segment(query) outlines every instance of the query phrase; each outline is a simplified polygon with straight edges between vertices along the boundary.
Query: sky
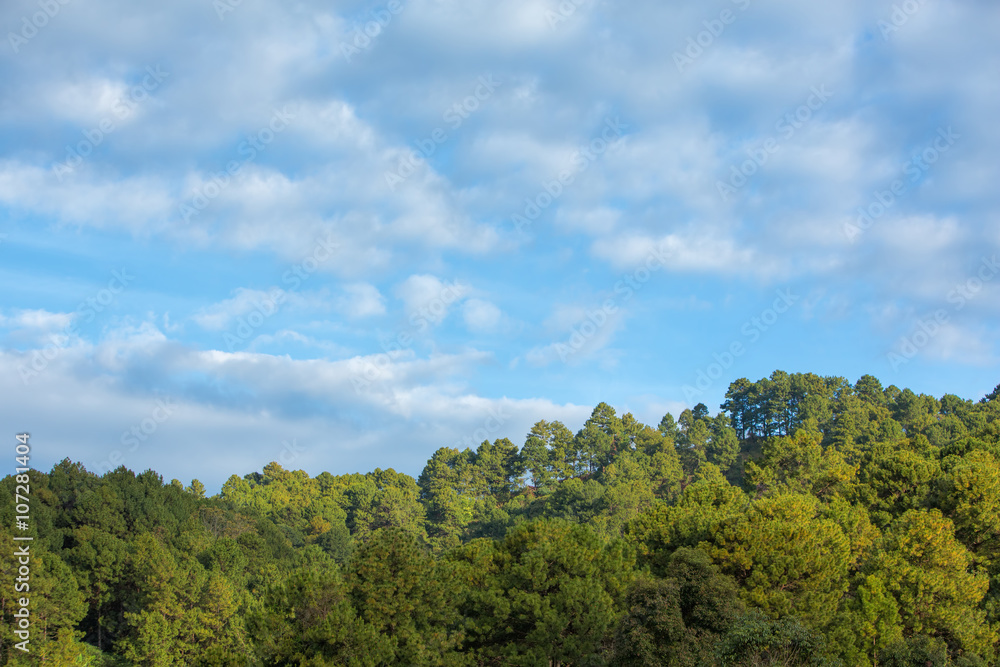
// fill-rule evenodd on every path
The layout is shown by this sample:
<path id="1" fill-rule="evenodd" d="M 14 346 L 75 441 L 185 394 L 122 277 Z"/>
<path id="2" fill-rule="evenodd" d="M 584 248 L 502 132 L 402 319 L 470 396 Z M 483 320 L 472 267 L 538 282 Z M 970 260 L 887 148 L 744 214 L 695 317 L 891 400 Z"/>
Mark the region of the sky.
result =
<path id="1" fill-rule="evenodd" d="M 275 460 L 287 468 L 338 474 L 390 468 L 416 476 L 435 450 L 507 437 L 519 445 L 537 420 L 561 420 L 575 432 L 601 400 L 652 425 L 701 401 L 716 413 L 732 380 L 768 377 L 775 369 L 857 378 L 870 373 L 887 385 L 978 400 L 1000 383 L 1000 248 L 999 5 L 989 0 L 809 3 L 784 0 L 718 0 L 706 3 L 579 0 L 403 0 L 329 3 L 306 0 L 178 0 L 154 6 L 123 0 L 7 0 L 0 10 L 0 320 L 0 419 L 9 433 L 30 432 L 34 467 L 45 470 L 67 457 L 98 473 L 122 465 L 218 489 L 231 474 L 245 475 Z"/>

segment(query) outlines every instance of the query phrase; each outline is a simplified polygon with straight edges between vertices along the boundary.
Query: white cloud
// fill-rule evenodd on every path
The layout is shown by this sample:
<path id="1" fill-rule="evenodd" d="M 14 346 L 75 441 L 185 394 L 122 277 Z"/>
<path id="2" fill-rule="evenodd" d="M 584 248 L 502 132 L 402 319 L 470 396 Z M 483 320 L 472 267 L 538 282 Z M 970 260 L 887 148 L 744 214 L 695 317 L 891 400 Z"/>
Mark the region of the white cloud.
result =
<path id="1" fill-rule="evenodd" d="M 329 299 L 324 293 L 310 292 L 298 292 L 274 287 L 268 290 L 260 290 L 244 288 L 236 288 L 233 297 L 202 308 L 192 315 L 191 319 L 204 329 L 211 331 L 220 331 L 231 326 L 234 320 L 253 311 L 258 311 L 267 318 L 281 310 L 294 309 L 324 310 L 330 307 Z"/>
<path id="2" fill-rule="evenodd" d="M 84 80 L 65 82 L 48 90 L 47 99 L 50 112 L 66 120 L 83 124 L 96 124 L 105 119 L 117 121 L 117 115 L 113 114 L 117 104 L 128 97 L 127 87 L 122 81 L 115 81 L 102 77 L 90 77 Z"/>
<path id="3" fill-rule="evenodd" d="M 135 232 L 148 232 L 162 230 L 175 211 L 167 183 L 159 177 L 135 176 L 112 178 L 96 176 L 90 163 L 85 162 L 70 175 L 65 175 L 61 182 L 54 171 L 8 159 L 0 162 L 0 202 L 13 208 L 53 217 L 57 222 L 101 228 L 120 228 Z M 65 160 L 65 155 L 59 155 L 58 160 Z"/>
<path id="4" fill-rule="evenodd" d="M 0 325 L 9 328 L 22 328 L 48 332 L 62 330 L 69 326 L 75 317 L 75 313 L 54 313 L 41 309 L 30 309 L 26 310 L 15 310 L 11 316 L 0 315 Z"/>
<path id="5" fill-rule="evenodd" d="M 923 325 L 914 325 L 904 338 L 895 342 L 887 358 L 894 370 L 913 361 L 918 356 L 938 362 L 955 363 L 974 366 L 985 366 L 994 364 L 998 361 L 996 345 L 996 333 L 983 326 L 966 324 L 954 321 L 935 322 L 931 316 L 919 318 Z"/>
<path id="6" fill-rule="evenodd" d="M 463 314 L 467 328 L 474 333 L 492 333 L 500 323 L 503 315 L 502 311 L 494 303 L 481 299 L 473 298 L 466 301 L 464 305 Z"/>
<path id="7" fill-rule="evenodd" d="M 875 221 L 871 228 L 872 235 L 884 246 L 886 251 L 895 254 L 903 254 L 912 260 L 918 257 L 931 258 L 946 253 L 968 239 L 968 230 L 962 227 L 956 217 L 938 218 L 932 215 L 913 215 L 915 216 L 888 217 L 883 221 Z"/>
<path id="8" fill-rule="evenodd" d="M 363 318 L 386 314 L 385 299 L 376 287 L 367 283 L 354 283 L 343 287 L 344 295 L 338 300 L 338 308 L 350 318 Z"/>
<path id="9" fill-rule="evenodd" d="M 599 306 L 587 307 L 572 305 L 559 305 L 543 324 L 548 333 L 557 337 L 556 341 L 530 349 L 524 356 L 524 361 L 533 366 L 542 367 L 557 363 L 577 365 L 587 360 L 596 359 L 606 368 L 615 366 L 619 356 L 617 352 L 606 348 L 613 340 L 615 333 L 624 325 L 625 307 L 617 306 L 612 313 Z"/>
<path id="10" fill-rule="evenodd" d="M 231 474 L 245 474 L 273 460 L 317 474 L 323 470 L 339 473 L 393 466 L 415 476 L 436 448 L 508 436 L 517 444 L 538 419 L 561 419 L 571 426 L 580 425 L 590 409 L 536 398 L 482 397 L 468 391 L 460 379 L 490 356 L 477 351 L 418 359 L 411 352 L 384 365 L 381 354 L 334 361 L 292 358 L 247 352 L 196 351 L 168 339 L 150 323 L 113 331 L 104 341 L 65 348 L 25 383 L 17 368 L 31 363 L 32 352 L 0 351 L 0 391 L 10 398 L 0 405 L 0 419 L 30 425 L 34 436 L 47 443 L 38 465 L 50 465 L 67 456 L 98 469 L 116 453 L 131 470 L 155 469 L 167 478 L 201 479 L 215 489 Z M 151 419 L 160 400 L 171 410 L 165 420 L 158 411 L 155 431 L 136 442 L 127 437 L 131 428 Z M 360 390 L 353 381 L 367 364 L 378 368 L 378 379 Z M 300 456 L 292 458 L 284 443 L 296 439 Z M 47 419 L 50 405 L 59 405 L 60 420 Z"/>
<path id="11" fill-rule="evenodd" d="M 411 0 L 365 51 L 348 62 L 338 48 L 371 13 L 357 4 L 335 8 L 315 0 L 235 6 L 222 22 L 206 0 L 177 0 L 156 10 L 120 0 L 69 3 L 15 58 L 2 59 L 0 201 L 11 229 L 2 251 L 24 244 L 34 259 L 29 281 L 12 265 L 3 273 L 28 315 L 5 309 L 5 342 L 21 350 L 46 343 L 45 332 L 62 325 L 88 270 L 117 256 L 187 275 L 259 257 L 291 268 L 309 255 L 317 239 L 333 235 L 340 249 L 288 303 L 289 310 L 331 312 L 329 320 L 276 321 L 237 354 L 196 350 L 208 331 L 222 331 L 250 312 L 263 289 L 224 290 L 191 308 L 150 280 L 123 295 L 94 326 L 106 337 L 93 344 L 74 337 L 32 385 L 22 387 L 15 366 L 25 353 L 0 350 L 0 389 L 15 400 L 3 415 L 50 428 L 54 454 L 107 452 L 127 426 L 147 413 L 154 390 L 171 391 L 185 408 L 157 433 L 198 450 L 186 460 L 152 441 L 128 465 L 180 470 L 181 466 L 248 471 L 280 455 L 282 439 L 296 437 L 310 448 L 301 464 L 336 469 L 420 465 L 432 448 L 477 433 L 493 408 L 515 412 L 509 421 L 574 416 L 576 408 L 542 400 L 481 397 L 469 389 L 471 370 L 521 364 L 522 375 L 505 373 L 514 388 L 558 385 L 561 397 L 580 395 L 595 364 L 631 363 L 636 376 L 662 370 L 613 348 L 618 318 L 583 336 L 589 292 L 645 264 L 651 247 L 661 243 L 672 255 L 629 316 L 630 339 L 656 341 L 670 315 L 651 306 L 695 309 L 729 295 L 729 305 L 685 319 L 715 328 L 760 284 L 791 278 L 804 295 L 819 283 L 823 299 L 802 309 L 813 321 L 845 326 L 870 314 L 885 349 L 917 315 L 948 306 L 948 293 L 998 248 L 999 124 L 995 123 L 998 7 L 982 0 L 922 5 L 919 15 L 883 40 L 877 25 L 891 10 L 858 0 L 817 5 L 787 0 L 752 4 L 686 71 L 678 72 L 672 58 L 720 9 L 640 0 L 628 5 L 586 1 L 554 28 L 546 19 L 559 0 Z M 996 329 L 997 283 L 985 287 L 912 363 L 996 364 L 989 334 Z M 843 225 L 935 138 L 938 124 L 951 125 L 961 137 L 913 189 L 853 246 L 844 238 Z M 588 166 L 539 216 L 526 239 L 512 233 L 510 222 L 604 125 L 620 114 L 629 139 Z M 834 95 L 734 196 L 723 202 L 715 183 L 777 130 L 775 122 L 823 83 Z M 51 168 L 158 62 L 172 76 L 61 181 Z M 286 103 L 298 105 L 293 119 L 186 225 L 178 208 L 242 155 L 240 145 Z M 456 311 L 465 326 L 442 327 L 397 355 L 373 354 L 369 323 L 397 308 L 387 297 L 398 297 L 407 317 L 439 322 Z M 503 84 L 455 129 L 442 112 L 472 93 L 479 77 L 489 73 Z M 509 335 L 487 350 L 468 350 L 469 331 L 510 330 L 512 323 L 538 335 L 519 358 Z M 395 190 L 385 180 L 439 126 L 449 137 Z M 494 285 L 504 267 L 511 267 L 504 311 L 467 285 L 446 294 L 451 280 Z M 682 361 L 706 343 L 697 335 L 668 343 Z M 5 25 L 19 26 L 24 3 L 0 3 Z M 371 386 L 359 394 L 351 380 L 368 367 L 377 370 Z M 514 319 L 534 321 L 556 309 L 540 332 Z M 557 343 L 574 352 L 562 366 Z"/>
<path id="12" fill-rule="evenodd" d="M 669 413 L 676 419 L 686 409 L 693 408 L 694 406 L 681 401 L 665 401 L 658 397 L 650 395 L 644 395 L 636 398 L 640 403 L 641 407 L 634 411 L 637 418 L 642 422 L 656 429 L 660 422 L 665 415 Z"/>
<path id="13" fill-rule="evenodd" d="M 451 306 L 471 293 L 471 287 L 457 281 L 446 283 L 433 275 L 425 274 L 416 274 L 409 277 L 396 287 L 396 294 L 403 302 L 408 315 L 418 315 L 434 323 L 440 323 L 447 315 Z"/>
<path id="14" fill-rule="evenodd" d="M 259 310 L 265 314 L 276 312 L 289 297 L 289 294 L 282 290 L 267 291 L 242 288 L 237 288 L 233 297 L 211 305 L 201 309 L 192 316 L 193 320 L 204 329 L 212 331 L 220 331 L 229 327 L 235 319 L 255 309 Z"/>
<path id="15" fill-rule="evenodd" d="M 618 236 L 602 239 L 593 243 L 591 253 L 620 269 L 637 268 L 653 261 L 658 257 L 666 257 L 666 270 L 673 271 L 771 276 L 781 271 L 780 265 L 774 258 L 763 256 L 752 248 L 742 247 L 733 239 L 717 235 L 684 235 L 670 234 L 659 238 L 638 235 Z"/>

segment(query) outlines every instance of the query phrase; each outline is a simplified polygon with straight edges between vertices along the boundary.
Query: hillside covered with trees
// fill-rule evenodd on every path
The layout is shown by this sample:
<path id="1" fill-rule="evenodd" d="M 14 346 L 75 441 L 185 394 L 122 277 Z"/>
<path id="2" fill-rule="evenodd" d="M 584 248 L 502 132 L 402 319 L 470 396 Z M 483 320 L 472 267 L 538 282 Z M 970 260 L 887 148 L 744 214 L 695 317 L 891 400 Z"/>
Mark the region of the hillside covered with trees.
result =
<path id="1" fill-rule="evenodd" d="M 702 404 L 648 426 L 602 402 L 576 434 L 559 421 L 538 421 L 521 444 L 503 438 L 463 451 L 441 447 L 416 479 L 389 469 L 360 474 L 308 476 L 271 463 L 258 473 L 230 477 L 217 496 L 205 497 L 204 487 L 120 468 L 98 477 L 70 459 L 32 477 L 32 654 L 13 650 L 14 592 L 6 583 L 0 593 L 3 623 L 0 663 L 16 665 L 348 665 L 535 666 L 632 665 L 1000 665 L 1000 386 L 978 403 L 951 394 L 938 398 L 888 386 L 867 375 L 852 384 L 844 378 L 775 372 L 768 378 L 733 382 L 717 415 Z M 6 477 L 0 539 L 11 545 L 15 478 Z M 9 556 L 0 561 L 5 582 L 14 581 L 17 565 Z"/>

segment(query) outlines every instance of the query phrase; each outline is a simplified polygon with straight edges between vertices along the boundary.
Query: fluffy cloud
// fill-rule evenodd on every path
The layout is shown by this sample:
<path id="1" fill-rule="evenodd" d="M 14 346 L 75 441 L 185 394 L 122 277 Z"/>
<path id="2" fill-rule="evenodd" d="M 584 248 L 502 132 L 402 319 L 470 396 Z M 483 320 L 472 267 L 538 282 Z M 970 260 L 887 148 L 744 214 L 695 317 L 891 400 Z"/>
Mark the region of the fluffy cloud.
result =
<path id="1" fill-rule="evenodd" d="M 418 316 L 433 323 L 439 323 L 446 317 L 452 305 L 467 296 L 471 291 L 471 287 L 456 281 L 447 283 L 432 275 L 421 274 L 410 276 L 396 287 L 396 294 L 403 301 L 406 312 L 411 316 Z"/>
<path id="2" fill-rule="evenodd" d="M 73 313 L 53 313 L 40 309 L 16 311 L 9 315 L 0 315 L 0 326 L 13 329 L 14 328 L 30 329 L 42 332 L 49 332 L 64 329 L 70 325 L 74 317 Z"/>
<path id="3" fill-rule="evenodd" d="M 9 399 L 5 409 L 19 414 L 19 423 L 31 424 L 34 437 L 47 443 L 39 457 L 51 464 L 65 451 L 95 470 L 122 463 L 137 470 L 153 467 L 165 475 L 187 480 L 196 476 L 215 488 L 232 472 L 246 473 L 273 459 L 312 471 L 350 469 L 363 471 L 391 465 L 415 475 L 434 449 L 441 446 L 475 446 L 485 438 L 508 437 L 517 440 L 540 418 L 561 418 L 571 425 L 581 422 L 589 410 L 581 406 L 556 404 L 546 399 L 510 399 L 479 396 L 462 386 L 461 377 L 488 357 L 480 352 L 382 360 L 379 354 L 336 361 L 304 360 L 247 352 L 200 351 L 180 346 L 149 324 L 117 330 L 102 342 L 64 347 L 52 358 L 37 362 L 35 351 L 0 353 L 0 385 Z M 47 406 L 34 398 L 42 393 L 60 407 L 60 420 L 45 419 Z M 362 386 L 357 383 L 371 367 L 377 376 Z M 392 442 L 406 440 L 407 449 L 394 448 Z M 178 449 L 164 446 L 168 442 L 187 443 Z M 239 440 L 239 453 L 227 445 Z"/>
<path id="4" fill-rule="evenodd" d="M 341 308 L 350 318 L 362 318 L 385 314 L 385 299 L 375 286 L 365 283 L 357 283 L 344 286 L 344 293 L 339 302 Z"/>
<path id="5" fill-rule="evenodd" d="M 255 310 L 268 317 L 283 309 L 298 309 L 307 308 L 313 311 L 321 311 L 329 308 L 329 300 L 324 294 L 289 291 L 273 286 L 270 290 L 259 290 L 244 288 L 236 288 L 233 297 L 202 308 L 192 315 L 192 319 L 204 329 L 211 331 L 221 331 L 230 327 L 236 319 Z M 350 308 L 372 308 L 355 296 L 350 302 Z M 365 294 L 362 289 L 361 299 L 372 298 L 372 294 Z"/>
<path id="6" fill-rule="evenodd" d="M 471 332 L 478 333 L 487 333 L 494 330 L 501 321 L 503 314 L 501 310 L 494 304 L 488 301 L 480 299 L 468 299 L 464 305 L 463 314 L 466 325 Z"/>
<path id="7" fill-rule="evenodd" d="M 205 0 L 178 0 L 156 10 L 122 0 L 69 4 L 0 64 L 0 153 L 4 302 L 5 417 L 48 425 L 52 455 L 100 459 L 165 396 L 180 407 L 125 463 L 187 478 L 232 465 L 248 471 L 292 451 L 283 441 L 297 438 L 300 465 L 318 468 L 397 466 L 414 473 L 435 447 L 478 438 L 493 410 L 512 414 L 500 432 L 517 440 L 536 418 L 579 420 L 595 400 L 631 402 L 646 416 L 680 404 L 673 377 L 693 377 L 715 338 L 767 307 L 777 286 L 823 297 L 777 327 L 733 372 L 811 365 L 816 347 L 796 345 L 838 326 L 838 341 L 869 341 L 871 358 L 846 343 L 828 354 L 831 373 L 877 360 L 926 313 L 952 308 L 953 320 L 907 367 L 928 391 L 940 383 L 939 363 L 959 363 L 971 387 L 996 374 L 997 282 L 987 284 L 959 310 L 948 297 L 1000 248 L 995 72 L 1000 68 L 1000 8 L 984 0 L 922 5 L 918 14 L 884 32 L 892 9 L 855 0 L 813 6 L 790 0 L 724 3 L 738 17 L 680 68 L 677 60 L 722 9 L 639 0 L 626 6 L 587 0 L 553 22 L 559 2 L 412 0 L 366 46 L 344 55 L 374 8 L 318 2 L 237 4 L 224 12 Z M 143 269 L 106 310 L 40 358 L 49 333 L 84 319 L 70 313 L 122 265 Z M 626 305 L 597 323 L 591 316 L 617 283 L 645 267 L 657 247 L 666 266 Z M 223 336 L 268 298 L 268 285 L 282 285 L 288 300 L 237 349 L 223 351 Z M 844 230 L 900 177 L 908 186 L 863 234 L 852 239 Z M 16 29 L 38 4 L 21 0 L 0 5 L 0 23 Z M 287 281 L 327 241 L 337 248 L 293 289 Z M 610 122 L 623 128 L 612 150 L 598 140 Z M 947 150 L 931 150 L 941 130 L 957 136 Z M 532 224 L 516 231 L 511 217 L 528 211 Z M 25 386 L 17 368 L 45 369 Z M 387 344 L 378 325 L 394 329 Z"/>

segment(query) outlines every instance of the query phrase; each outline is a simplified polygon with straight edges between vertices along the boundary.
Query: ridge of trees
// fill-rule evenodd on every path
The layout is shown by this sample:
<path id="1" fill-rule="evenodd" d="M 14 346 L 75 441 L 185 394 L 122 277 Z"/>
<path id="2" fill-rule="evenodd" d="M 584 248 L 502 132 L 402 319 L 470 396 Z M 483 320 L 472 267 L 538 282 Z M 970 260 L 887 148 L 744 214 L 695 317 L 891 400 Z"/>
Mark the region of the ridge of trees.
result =
<path id="1" fill-rule="evenodd" d="M 32 654 L 13 649 L 16 600 L 11 586 L 0 589 L 0 665 L 228 665 L 651 665 L 997 665 L 1000 622 L 1000 386 L 977 403 L 950 394 L 937 398 L 890 386 L 867 374 L 852 385 L 844 378 L 777 371 L 755 382 L 736 379 L 714 417 L 703 403 L 650 427 L 602 402 L 575 434 L 559 421 L 537 421 L 520 447 L 505 437 L 472 449 L 439 448 L 416 479 L 390 469 L 358 474 L 312 476 L 271 463 L 260 472 L 230 477 L 216 496 L 206 497 L 204 486 L 120 468 L 99 477 L 67 458 L 47 473 L 32 471 Z M 14 476 L 7 476 L 0 514 L 0 539 L 12 544 Z M 7 581 L 14 581 L 16 561 L 0 560 Z"/>

